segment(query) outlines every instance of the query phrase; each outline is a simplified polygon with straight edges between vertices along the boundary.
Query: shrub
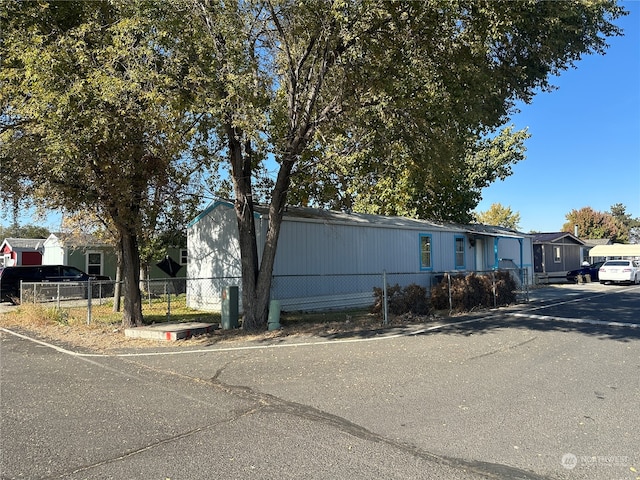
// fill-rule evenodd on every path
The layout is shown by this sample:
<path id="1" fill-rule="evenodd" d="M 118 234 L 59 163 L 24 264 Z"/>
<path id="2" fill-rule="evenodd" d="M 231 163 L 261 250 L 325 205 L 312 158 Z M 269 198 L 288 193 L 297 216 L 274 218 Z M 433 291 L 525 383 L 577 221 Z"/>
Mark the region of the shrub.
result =
<path id="1" fill-rule="evenodd" d="M 69 325 L 69 312 L 58 308 L 47 308 L 44 313 L 46 321 L 54 323 L 57 323 L 61 325 Z"/>
<path id="2" fill-rule="evenodd" d="M 443 279 L 438 283 L 432 287 L 431 292 L 431 307 L 436 310 L 443 310 L 449 308 L 449 286 L 448 288 L 449 279 L 448 281 L 449 276 L 445 275 Z M 456 277 L 451 279 L 452 284 L 453 284 Z"/>
<path id="3" fill-rule="evenodd" d="M 458 275 L 451 277 L 445 275 L 444 280 L 433 287 L 431 291 L 431 307 L 437 310 L 447 309 L 451 308 L 456 311 L 468 311 L 478 308 L 494 306 L 494 293 L 491 275 L 479 275 L 475 273 L 465 275 Z M 496 305 L 507 305 L 516 302 L 515 291 L 517 287 L 516 283 L 509 273 L 504 271 L 497 271 L 495 275 L 495 289 Z M 451 307 L 449 303 L 449 282 L 451 286 Z"/>
<path id="4" fill-rule="evenodd" d="M 496 289 L 497 305 L 503 306 L 515 303 L 516 299 L 516 293 L 517 285 L 513 277 L 506 271 L 498 271 L 496 274 Z"/>
<path id="5" fill-rule="evenodd" d="M 387 287 L 388 307 L 389 313 L 396 315 L 400 315 L 406 313 L 411 313 L 419 315 L 424 315 L 428 313 L 430 303 L 428 298 L 426 289 L 416 284 L 411 284 L 403 288 L 397 285 Z M 374 288 L 374 293 L 375 301 L 371 312 L 378 314 L 382 313 L 384 308 L 383 288 Z"/>

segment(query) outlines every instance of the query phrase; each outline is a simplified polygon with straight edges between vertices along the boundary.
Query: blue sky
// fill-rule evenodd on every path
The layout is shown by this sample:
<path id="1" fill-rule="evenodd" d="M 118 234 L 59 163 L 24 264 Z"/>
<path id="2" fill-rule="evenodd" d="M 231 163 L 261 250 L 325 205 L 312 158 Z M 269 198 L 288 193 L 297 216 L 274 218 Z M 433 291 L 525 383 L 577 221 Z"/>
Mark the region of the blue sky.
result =
<path id="1" fill-rule="evenodd" d="M 558 232 L 566 221 L 566 216 L 571 210 L 589 207 L 601 212 L 608 211 L 613 204 L 622 203 L 633 217 L 640 217 L 640 0 L 620 2 L 631 13 L 615 22 L 624 29 L 625 36 L 608 39 L 610 47 L 605 55 L 588 55 L 576 64 L 577 68 L 568 70 L 550 82 L 560 88 L 550 93 L 539 93 L 529 105 L 520 105 L 521 112 L 511 118 L 517 129 L 528 128 L 531 137 L 527 141 L 526 159 L 514 166 L 512 175 L 505 180 L 494 183 L 483 191 L 483 201 L 477 206 L 477 211 L 485 211 L 495 202 L 509 207 L 521 216 L 520 227 L 521 231 Z"/>
<path id="2" fill-rule="evenodd" d="M 520 105 L 520 112 L 512 117 L 512 122 L 518 129 L 527 128 L 531 136 L 526 143 L 527 148 L 526 159 L 513 167 L 513 175 L 486 188 L 477 210 L 485 211 L 495 202 L 509 207 L 521 216 L 520 229 L 525 232 L 533 231 L 550 232 L 560 231 L 568 213 L 587 206 L 601 212 L 608 211 L 613 204 L 622 203 L 633 217 L 640 217 L 640 0 L 621 2 L 631 14 L 615 22 L 624 29 L 625 36 L 608 39 L 610 46 L 605 55 L 589 55 L 577 63 L 577 68 L 568 70 L 551 82 L 559 88 L 553 92 L 537 94 L 530 105 Z M 60 229 L 60 216 L 52 213 L 43 222 L 30 217 L 32 212 L 26 212 L 20 222 L 45 225 L 52 230 Z M 0 217 L 0 223 L 8 225 L 11 219 Z"/>

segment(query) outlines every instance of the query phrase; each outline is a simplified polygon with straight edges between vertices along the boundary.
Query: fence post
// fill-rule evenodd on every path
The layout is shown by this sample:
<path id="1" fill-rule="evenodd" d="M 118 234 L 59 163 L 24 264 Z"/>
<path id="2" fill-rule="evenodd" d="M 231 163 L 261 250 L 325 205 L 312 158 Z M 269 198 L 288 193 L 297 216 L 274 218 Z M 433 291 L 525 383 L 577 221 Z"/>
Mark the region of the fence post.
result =
<path id="1" fill-rule="evenodd" d="M 87 282 L 87 325 L 89 325 L 91 321 L 92 313 L 92 285 L 91 280 L 90 278 Z"/>
<path id="2" fill-rule="evenodd" d="M 449 314 L 450 316 L 453 310 L 452 293 L 452 289 L 451 276 L 449 273 L 445 273 L 446 277 L 447 277 L 448 287 L 449 309 Z"/>
<path id="3" fill-rule="evenodd" d="M 60 283 L 57 283 L 57 308 L 59 309 L 61 308 L 60 303 Z"/>
<path id="4" fill-rule="evenodd" d="M 495 274 L 495 270 L 492 270 L 491 274 L 492 284 L 493 298 L 494 308 L 498 307 L 497 306 L 497 294 L 496 287 Z"/>
<path id="5" fill-rule="evenodd" d="M 388 308 L 387 287 L 386 270 L 383 270 L 383 324 L 387 325 L 388 323 Z"/>
<path id="6" fill-rule="evenodd" d="M 167 281 L 165 281 L 164 288 L 166 293 L 168 305 L 167 310 L 167 321 L 171 320 L 170 319 L 171 313 L 171 294 L 168 287 Z"/>

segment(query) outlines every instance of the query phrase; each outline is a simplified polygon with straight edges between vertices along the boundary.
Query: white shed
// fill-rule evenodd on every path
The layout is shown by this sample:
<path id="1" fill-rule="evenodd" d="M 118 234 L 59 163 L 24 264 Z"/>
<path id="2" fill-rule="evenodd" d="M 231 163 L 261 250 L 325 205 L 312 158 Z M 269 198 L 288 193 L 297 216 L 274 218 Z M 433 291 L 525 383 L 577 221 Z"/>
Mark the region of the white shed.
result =
<path id="1" fill-rule="evenodd" d="M 527 270 L 527 281 L 532 279 L 532 237 L 505 228 L 480 225 L 463 225 L 404 218 L 289 207 L 284 215 L 273 273 L 272 299 L 280 300 L 283 311 L 359 307 L 373 305 L 373 287 L 383 287 L 383 272 L 389 285 L 417 283 L 429 289 L 435 280 L 445 272 L 487 271 L 502 268 Z M 189 224 L 187 238 L 189 254 L 187 300 L 191 308 L 219 311 L 221 289 L 229 285 L 241 285 L 241 268 L 236 215 L 231 201 L 215 201 Z M 263 250 L 268 220 L 268 209 L 256 206 L 255 217 L 259 256 Z"/>

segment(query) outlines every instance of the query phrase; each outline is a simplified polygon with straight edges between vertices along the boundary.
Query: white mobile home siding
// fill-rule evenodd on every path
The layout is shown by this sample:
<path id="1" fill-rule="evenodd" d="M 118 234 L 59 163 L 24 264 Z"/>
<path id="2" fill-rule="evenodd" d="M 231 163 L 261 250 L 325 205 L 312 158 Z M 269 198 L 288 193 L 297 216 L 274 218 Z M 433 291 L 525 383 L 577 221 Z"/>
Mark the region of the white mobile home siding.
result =
<path id="1" fill-rule="evenodd" d="M 446 264 L 449 258 L 453 258 L 453 234 L 424 230 L 401 230 L 389 227 L 334 224 L 317 221 L 305 221 L 293 220 L 283 222 L 274 271 L 274 275 L 296 274 L 365 274 L 380 273 L 384 270 L 398 272 L 414 272 L 419 270 L 420 262 L 419 238 L 421 234 L 432 234 L 434 270 Z M 450 255 L 439 246 L 450 241 Z"/>
<path id="2" fill-rule="evenodd" d="M 428 289 L 431 279 L 426 270 L 417 280 L 420 270 L 420 234 L 429 234 L 432 238 L 432 270 L 440 268 L 454 255 L 453 233 L 422 229 L 400 229 L 388 226 L 356 225 L 295 218 L 283 221 L 274 270 L 272 295 L 279 300 L 284 310 L 297 310 L 321 308 L 340 308 L 371 306 L 374 300 L 374 289 L 383 287 L 383 272 L 395 275 L 391 283 L 404 282 L 396 274 L 412 274 L 411 278 L 403 283 L 421 282 Z M 448 244 L 450 248 L 440 248 L 440 244 Z"/>
<path id="3" fill-rule="evenodd" d="M 465 272 L 490 269 L 497 265 L 498 259 L 510 259 L 519 267 L 521 261 L 531 263 L 531 241 L 528 237 L 500 238 L 465 230 L 464 226 L 443 225 L 418 220 L 316 211 L 308 209 L 296 209 L 284 214 L 273 273 L 272 298 L 280 300 L 283 310 L 301 310 L 319 308 L 339 308 L 373 305 L 373 287 L 383 287 L 382 272 L 390 274 L 387 283 L 404 285 L 415 282 L 429 289 L 433 275 L 447 271 Z M 220 308 L 220 293 L 225 285 L 241 285 L 240 257 L 237 224 L 233 205 L 227 202 L 217 202 L 191 223 L 188 232 L 188 248 L 189 252 L 188 277 L 203 279 L 189 282 L 187 291 L 189 307 L 216 310 Z M 431 239 L 431 268 L 421 270 L 420 237 L 427 234 Z M 255 214 L 259 256 L 266 237 L 267 219 L 264 209 L 262 214 Z M 456 238 L 462 239 L 464 259 L 461 265 L 456 266 Z"/>
<path id="4" fill-rule="evenodd" d="M 221 304 L 221 294 L 223 287 L 231 285 L 239 285 L 241 273 L 240 253 L 237 227 L 234 209 L 224 205 L 220 208 L 213 208 L 207 211 L 191 223 L 187 237 L 187 250 L 189 254 L 187 266 L 187 277 L 191 280 L 187 281 L 187 305 L 191 308 L 203 310 L 219 311 Z"/>

